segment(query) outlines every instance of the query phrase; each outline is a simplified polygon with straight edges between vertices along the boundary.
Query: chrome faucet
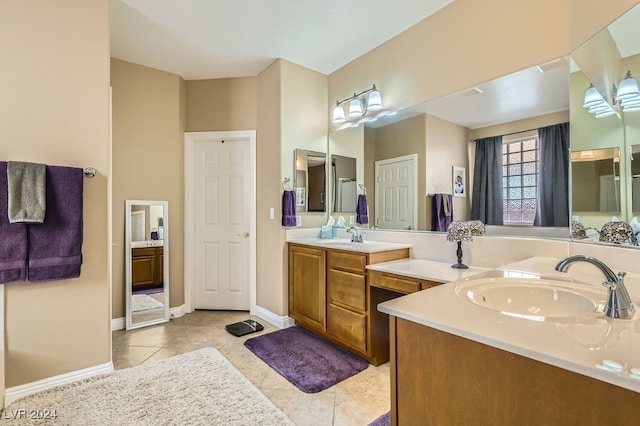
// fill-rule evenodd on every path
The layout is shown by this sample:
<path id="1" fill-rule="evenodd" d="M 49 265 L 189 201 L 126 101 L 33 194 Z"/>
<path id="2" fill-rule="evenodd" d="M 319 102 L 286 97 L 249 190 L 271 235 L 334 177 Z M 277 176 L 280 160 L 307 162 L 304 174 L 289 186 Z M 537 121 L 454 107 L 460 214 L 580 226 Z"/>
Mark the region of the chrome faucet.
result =
<path id="1" fill-rule="evenodd" d="M 362 236 L 355 227 L 351 226 L 347 231 L 347 232 L 352 234 L 351 237 L 351 242 L 356 243 L 363 243 Z"/>
<path id="2" fill-rule="evenodd" d="M 612 318 L 628 319 L 632 318 L 635 311 L 633 304 L 624 284 L 624 277 L 626 273 L 622 271 L 616 275 L 608 266 L 601 261 L 592 257 L 581 255 L 573 255 L 565 258 L 556 265 L 555 270 L 562 272 L 567 272 L 570 265 L 579 261 L 583 261 L 595 265 L 604 274 L 606 281 L 602 284 L 609 289 L 606 303 L 603 311 L 605 316 Z"/>

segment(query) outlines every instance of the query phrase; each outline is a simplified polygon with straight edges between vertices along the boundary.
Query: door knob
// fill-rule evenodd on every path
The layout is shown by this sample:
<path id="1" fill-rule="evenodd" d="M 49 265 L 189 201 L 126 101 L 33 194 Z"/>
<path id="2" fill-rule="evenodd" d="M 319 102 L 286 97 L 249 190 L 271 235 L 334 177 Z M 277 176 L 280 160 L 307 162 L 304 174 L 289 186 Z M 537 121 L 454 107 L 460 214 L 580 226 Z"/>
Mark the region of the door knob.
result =
<path id="1" fill-rule="evenodd" d="M 245 232 L 241 234 L 237 234 L 237 236 L 241 236 L 245 238 L 249 238 L 250 237 L 250 233 L 249 232 Z"/>

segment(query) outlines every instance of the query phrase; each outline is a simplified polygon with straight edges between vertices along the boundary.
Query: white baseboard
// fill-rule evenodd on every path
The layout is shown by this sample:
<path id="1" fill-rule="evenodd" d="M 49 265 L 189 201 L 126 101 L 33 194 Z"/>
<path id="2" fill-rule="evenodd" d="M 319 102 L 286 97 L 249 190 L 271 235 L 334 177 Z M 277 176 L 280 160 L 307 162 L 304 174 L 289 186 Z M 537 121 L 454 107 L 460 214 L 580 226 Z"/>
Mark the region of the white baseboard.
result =
<path id="1" fill-rule="evenodd" d="M 187 313 L 185 304 L 169 309 L 170 318 L 179 318 Z M 121 317 L 122 318 L 115 318 L 111 320 L 111 331 L 124 330 L 126 325 L 125 318 Z"/>
<path id="2" fill-rule="evenodd" d="M 188 313 L 187 309 L 185 304 L 183 304 L 177 307 L 171 308 L 170 307 L 169 313 L 170 311 L 170 318 L 178 318 Z"/>
<path id="3" fill-rule="evenodd" d="M 125 329 L 125 319 L 126 318 L 123 317 L 119 318 L 115 318 L 111 320 L 111 331 L 113 331 Z"/>
<path id="4" fill-rule="evenodd" d="M 109 362 L 99 365 L 45 379 L 30 383 L 9 388 L 5 390 L 5 407 L 20 398 L 29 395 L 51 388 L 87 378 L 100 374 L 106 374 L 114 371 L 113 363 L 110 360 Z"/>
<path id="5" fill-rule="evenodd" d="M 266 309 L 256 305 L 254 312 L 251 312 L 252 315 L 255 315 L 268 322 L 278 328 L 281 329 L 287 328 L 295 325 L 295 320 L 288 316 L 281 316 L 277 315 Z"/>

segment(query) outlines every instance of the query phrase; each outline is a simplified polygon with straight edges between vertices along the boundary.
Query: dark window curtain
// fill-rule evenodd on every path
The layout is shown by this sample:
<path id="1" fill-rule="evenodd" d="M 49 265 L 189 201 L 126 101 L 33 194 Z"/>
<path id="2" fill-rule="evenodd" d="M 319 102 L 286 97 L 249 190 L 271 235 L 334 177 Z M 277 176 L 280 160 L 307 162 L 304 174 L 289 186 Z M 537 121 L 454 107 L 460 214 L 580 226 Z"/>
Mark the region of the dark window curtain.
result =
<path id="1" fill-rule="evenodd" d="M 569 123 L 562 123 L 556 125 L 544 127 L 538 129 L 540 152 L 539 194 L 536 214 L 534 226 L 563 227 L 569 227 L 569 198 L 568 193 L 570 152 L 569 147 Z"/>
<path id="2" fill-rule="evenodd" d="M 475 161 L 472 204 L 471 215 L 471 220 L 479 220 L 486 224 L 493 225 L 503 225 L 503 209 L 502 156 L 502 136 L 497 136 L 476 140 Z"/>

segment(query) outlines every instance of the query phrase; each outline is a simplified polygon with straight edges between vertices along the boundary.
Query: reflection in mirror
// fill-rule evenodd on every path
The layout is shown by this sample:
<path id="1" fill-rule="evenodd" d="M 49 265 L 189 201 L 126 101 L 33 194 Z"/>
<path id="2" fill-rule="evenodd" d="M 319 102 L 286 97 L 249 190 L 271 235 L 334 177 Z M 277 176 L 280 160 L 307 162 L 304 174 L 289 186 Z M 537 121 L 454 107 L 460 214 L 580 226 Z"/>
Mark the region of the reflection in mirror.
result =
<path id="1" fill-rule="evenodd" d="M 296 193 L 296 212 L 326 212 L 326 153 L 320 152 L 297 149 L 295 151 L 295 171 Z"/>
<path id="2" fill-rule="evenodd" d="M 572 151 L 572 215 L 573 221 L 582 223 L 587 229 L 594 232 L 587 232 L 587 236 L 596 233 L 602 224 L 611 220 L 612 216 L 619 217 L 621 213 L 620 174 L 620 157 L 618 148 L 576 151 Z"/>
<path id="3" fill-rule="evenodd" d="M 569 70 L 567 58 L 558 59 L 511 74 L 398 112 L 395 116 L 381 118 L 372 123 L 365 123 L 366 131 L 353 135 L 348 146 L 362 147 L 363 153 L 358 156 L 358 172 L 364 170 L 364 182 L 368 189 L 370 219 L 375 218 L 373 224 L 385 229 L 377 211 L 375 162 L 413 154 L 417 154 L 416 182 L 417 230 L 432 230 L 432 195 L 436 193 L 453 194 L 452 171 L 454 167 L 466 167 L 466 188 L 473 188 L 474 163 L 469 154 L 473 150 L 468 141 L 494 136 L 505 135 L 524 138 L 541 128 L 569 121 Z M 540 227 L 516 225 L 512 226 L 494 226 L 488 229 L 489 234 L 550 236 L 566 238 L 570 236 L 568 227 Z M 468 220 L 470 216 L 470 193 L 465 197 L 453 197 L 453 220 Z M 354 129 L 349 129 L 330 133 L 329 152 L 335 154 L 339 141 L 338 134 Z"/>
<path id="4" fill-rule="evenodd" d="M 331 154 L 331 176 L 333 200 L 333 206 L 332 211 L 339 213 L 354 213 L 356 209 L 357 197 L 358 193 L 357 186 L 356 158 Z"/>
<path id="5" fill-rule="evenodd" d="M 638 218 L 640 215 L 640 145 L 631 145 L 630 148 L 631 172 L 632 180 L 632 216 Z M 639 228 L 636 232 L 640 230 Z"/>
<path id="6" fill-rule="evenodd" d="M 169 317 L 169 278 L 168 203 L 164 201 L 152 201 L 126 200 L 125 216 L 126 250 L 125 254 L 126 264 L 126 329 L 132 329 L 168 321 Z"/>
<path id="7" fill-rule="evenodd" d="M 619 97 L 617 91 L 628 71 L 635 77 L 640 76 L 640 26 L 636 25 L 640 17 L 640 5 L 637 5 L 582 45 L 572 53 L 571 92 L 572 152 L 572 159 L 609 151 L 607 159 L 590 164 L 573 163 L 574 173 L 572 198 L 574 202 L 572 219 L 588 228 L 599 229 L 613 219 L 629 223 L 636 232 L 640 231 L 640 226 L 637 222 L 638 185 L 636 176 L 639 172 L 634 153 L 634 145 L 640 143 L 640 113 L 626 105 L 630 100 Z M 584 107 L 586 92 L 590 85 L 594 86 L 602 97 L 613 110 L 613 114 L 599 118 Z M 592 168 L 591 187 L 574 174 L 579 172 L 586 180 L 587 168 Z M 600 194 L 596 200 L 594 193 Z M 583 210 L 590 206 L 590 210 Z M 594 171 L 598 168 L 603 171 Z"/>

